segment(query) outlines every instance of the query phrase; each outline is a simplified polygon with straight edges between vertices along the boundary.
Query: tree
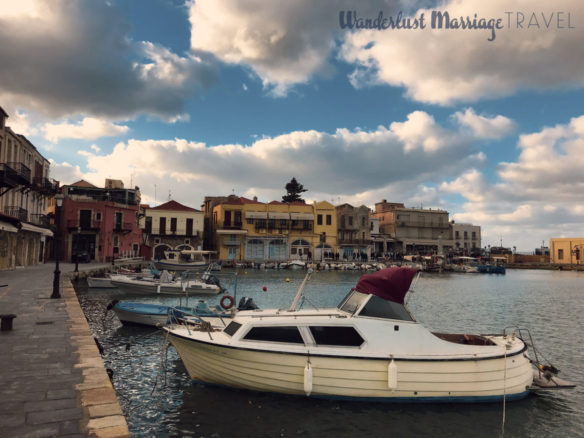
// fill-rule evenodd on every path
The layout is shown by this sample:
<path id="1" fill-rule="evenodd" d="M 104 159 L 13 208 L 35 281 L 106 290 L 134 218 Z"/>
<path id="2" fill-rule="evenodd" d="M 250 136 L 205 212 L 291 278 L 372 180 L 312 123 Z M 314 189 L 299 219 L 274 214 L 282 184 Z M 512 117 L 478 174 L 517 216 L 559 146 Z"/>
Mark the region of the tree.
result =
<path id="1" fill-rule="evenodd" d="M 282 202 L 288 203 L 297 202 L 304 202 L 304 199 L 300 198 L 300 194 L 307 191 L 307 189 L 304 189 L 303 185 L 298 183 L 294 176 L 290 182 L 286 184 L 285 188 L 288 193 L 282 197 Z"/>

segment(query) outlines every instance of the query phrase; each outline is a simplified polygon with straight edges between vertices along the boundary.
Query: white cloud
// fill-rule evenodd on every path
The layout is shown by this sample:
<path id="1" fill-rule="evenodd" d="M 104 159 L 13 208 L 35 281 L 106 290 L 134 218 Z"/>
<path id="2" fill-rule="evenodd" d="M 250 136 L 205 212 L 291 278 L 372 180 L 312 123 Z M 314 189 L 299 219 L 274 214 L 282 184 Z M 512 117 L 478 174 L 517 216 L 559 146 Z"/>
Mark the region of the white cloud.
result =
<path id="1" fill-rule="evenodd" d="M 130 26 L 114 3 L 103 0 L 90 1 L 72 0 L 9 0 L 3 2 L 0 11 L 0 58 L 2 65 L 0 72 L 0 100 L 7 106 L 20 106 L 52 118 L 82 114 L 99 117 L 126 119 L 142 114 L 152 114 L 166 120 L 173 120 L 183 113 L 186 99 L 212 82 L 216 74 L 214 64 L 208 54 L 205 58 L 191 54 L 182 57 L 161 46 L 148 42 L 134 42 L 129 37 Z"/>
<path id="2" fill-rule="evenodd" d="M 130 130 L 127 126 L 117 125 L 108 121 L 90 117 L 86 117 L 77 124 L 63 123 L 46 123 L 43 128 L 46 139 L 52 142 L 56 142 L 63 138 L 82 139 L 95 139 L 108 136 L 117 136 L 125 134 Z"/>
<path id="3" fill-rule="evenodd" d="M 468 108 L 463 112 L 456 112 L 453 117 L 457 120 L 460 125 L 469 129 L 470 133 L 477 138 L 490 139 L 497 139 L 510 134 L 514 131 L 515 127 L 514 122 L 505 116 L 499 115 L 490 118 L 487 116 L 481 115 L 477 115 L 472 108 Z"/>
<path id="4" fill-rule="evenodd" d="M 280 2 L 268 2 L 261 0 L 199 0 L 190 2 L 189 17 L 191 24 L 191 49 L 211 52 L 223 62 L 249 66 L 260 79 L 265 88 L 278 97 L 285 95 L 293 85 L 307 82 L 316 74 L 328 75 L 332 67 L 328 61 L 336 45 L 335 39 L 341 34 L 339 23 L 339 10 L 355 8 L 355 2 L 351 0 L 331 1 L 322 1 L 300 0 Z M 360 10 L 377 13 L 380 8 L 391 9 L 397 1 L 377 0 L 359 4 Z"/>
<path id="5" fill-rule="evenodd" d="M 451 0 L 441 4 L 435 10 L 448 11 L 452 17 L 469 16 L 502 19 L 505 28 L 497 31 L 495 41 L 488 42 L 490 30 L 430 29 L 431 9 L 420 9 L 411 15 L 418 18 L 424 12 L 427 24 L 426 29 L 363 30 L 345 33 L 341 53 L 342 58 L 357 65 L 350 79 L 354 85 L 362 87 L 372 83 L 406 87 L 408 97 L 423 102 L 444 104 L 510 95 L 521 89 L 543 90 L 560 87 L 581 88 L 584 84 L 584 57 L 575 55 L 581 53 L 581 42 L 584 37 L 584 14 L 579 0 L 559 0 L 551 3 L 522 0 L 511 4 L 506 0 L 495 0 L 477 3 L 473 0 Z M 505 12 L 523 12 L 527 17 L 522 30 L 517 28 L 517 15 L 511 18 L 512 29 L 507 28 L 508 17 Z M 540 27 L 527 27 L 532 11 L 538 15 Z M 544 13 L 547 21 L 553 12 L 550 28 L 545 30 L 541 17 Z M 557 11 L 563 13 L 562 29 L 558 29 Z M 573 28 L 568 29 L 568 12 Z"/>

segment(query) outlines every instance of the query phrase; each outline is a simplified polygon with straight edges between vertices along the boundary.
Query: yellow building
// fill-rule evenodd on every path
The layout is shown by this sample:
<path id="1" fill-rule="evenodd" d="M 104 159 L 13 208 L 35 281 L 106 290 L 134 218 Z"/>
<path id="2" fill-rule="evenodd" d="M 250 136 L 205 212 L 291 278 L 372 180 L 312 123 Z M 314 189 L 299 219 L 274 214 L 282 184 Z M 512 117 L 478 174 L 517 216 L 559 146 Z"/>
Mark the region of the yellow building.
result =
<path id="1" fill-rule="evenodd" d="M 215 247 L 218 251 L 219 258 L 223 260 L 272 261 L 282 261 L 292 259 L 313 260 L 322 260 L 326 253 L 330 258 L 336 250 L 336 218 L 334 214 L 334 206 L 326 202 L 310 204 L 300 203 L 286 203 L 275 201 L 268 203 L 258 202 L 256 197 L 252 200 L 246 198 L 231 196 L 228 200 L 214 207 L 213 212 L 213 222 L 215 233 Z"/>
<path id="2" fill-rule="evenodd" d="M 550 238 L 550 264 L 564 264 L 571 265 L 584 264 L 584 238 Z"/>

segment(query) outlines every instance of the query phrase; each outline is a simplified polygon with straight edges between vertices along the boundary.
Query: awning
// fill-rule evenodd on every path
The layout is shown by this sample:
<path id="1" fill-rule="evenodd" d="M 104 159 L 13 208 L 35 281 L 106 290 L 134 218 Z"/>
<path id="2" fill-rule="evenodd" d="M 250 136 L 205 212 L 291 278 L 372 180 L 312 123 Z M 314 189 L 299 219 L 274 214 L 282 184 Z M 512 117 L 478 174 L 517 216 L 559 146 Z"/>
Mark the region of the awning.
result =
<path id="1" fill-rule="evenodd" d="M 290 215 L 289 213 L 279 212 L 270 212 L 269 211 L 268 216 L 270 219 L 284 219 L 288 220 L 290 219 Z"/>
<path id="2" fill-rule="evenodd" d="M 215 231 L 218 234 L 247 234 L 248 231 L 246 230 L 235 230 L 223 229 L 219 229 Z"/>
<path id="3" fill-rule="evenodd" d="M 25 223 L 22 223 L 22 230 L 34 232 L 39 233 L 46 236 L 53 236 L 53 235 L 52 231 L 45 228 L 43 228 L 33 225 Z"/>
<path id="4" fill-rule="evenodd" d="M 267 217 L 267 212 L 250 211 L 246 211 L 245 214 L 246 219 L 266 219 Z"/>
<path id="5" fill-rule="evenodd" d="M 314 220 L 314 214 L 310 213 L 290 213 L 290 216 L 292 220 Z"/>
<path id="6" fill-rule="evenodd" d="M 13 225 L 3 221 L 0 221 L 0 231 L 13 232 L 15 233 L 18 232 L 18 229 L 14 226 Z"/>

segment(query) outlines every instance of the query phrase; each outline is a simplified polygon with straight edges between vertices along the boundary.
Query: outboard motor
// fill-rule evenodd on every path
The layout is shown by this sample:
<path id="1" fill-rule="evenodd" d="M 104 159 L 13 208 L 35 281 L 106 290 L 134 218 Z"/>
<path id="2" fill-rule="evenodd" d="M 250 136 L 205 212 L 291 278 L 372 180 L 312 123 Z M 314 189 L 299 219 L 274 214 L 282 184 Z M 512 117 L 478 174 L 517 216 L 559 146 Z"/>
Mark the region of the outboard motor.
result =
<path id="1" fill-rule="evenodd" d="M 238 310 L 254 310 L 259 308 L 255 303 L 251 297 L 242 297 L 238 305 Z"/>
<path id="2" fill-rule="evenodd" d="M 220 281 L 215 275 L 211 274 L 207 274 L 202 278 L 206 284 L 210 284 L 218 286 L 220 288 L 220 292 L 223 293 L 225 292 L 225 288 L 221 285 Z"/>

